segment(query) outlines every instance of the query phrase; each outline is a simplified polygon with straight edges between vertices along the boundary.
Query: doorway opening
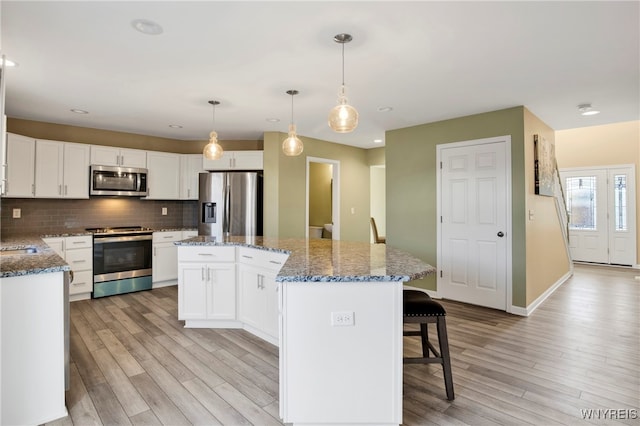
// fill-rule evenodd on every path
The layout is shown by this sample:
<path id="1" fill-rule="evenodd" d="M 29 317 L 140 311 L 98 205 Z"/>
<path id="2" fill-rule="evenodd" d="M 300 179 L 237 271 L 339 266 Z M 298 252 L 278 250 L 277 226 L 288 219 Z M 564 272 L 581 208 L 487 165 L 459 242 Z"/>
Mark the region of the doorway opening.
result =
<path id="1" fill-rule="evenodd" d="M 306 238 L 320 238 L 340 240 L 340 161 L 313 157 L 307 157 L 306 180 Z"/>

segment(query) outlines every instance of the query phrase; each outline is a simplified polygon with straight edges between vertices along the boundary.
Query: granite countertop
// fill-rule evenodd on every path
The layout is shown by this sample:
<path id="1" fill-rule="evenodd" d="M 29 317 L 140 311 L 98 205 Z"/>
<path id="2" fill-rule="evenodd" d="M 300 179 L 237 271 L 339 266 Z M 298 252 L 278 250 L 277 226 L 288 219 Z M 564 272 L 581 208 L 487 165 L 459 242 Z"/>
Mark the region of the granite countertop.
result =
<path id="1" fill-rule="evenodd" d="M 283 239 L 263 237 L 226 237 L 222 242 L 206 236 L 199 236 L 173 243 L 179 246 L 197 245 L 214 246 L 241 246 L 291 254 L 276 278 L 280 282 L 343 282 L 366 281 L 399 281 L 404 282 L 421 278 L 437 271 L 434 267 L 403 251 L 384 244 L 374 244 L 323 239 Z"/>
<path id="2" fill-rule="evenodd" d="M 0 278 L 66 271 L 71 269 L 69 265 L 42 240 L 43 236 L 24 235 L 24 236 L 2 239 L 2 243 L 0 248 L 0 252 L 16 249 L 35 248 L 36 253 L 18 254 L 12 255 L 0 254 Z"/>
<path id="3" fill-rule="evenodd" d="M 35 247 L 36 253 L 18 254 L 12 255 L 0 254 L 0 278 L 7 277 L 66 271 L 70 270 L 70 266 L 41 239 L 48 238 L 79 236 L 91 236 L 92 233 L 83 228 L 74 228 L 72 229 L 64 229 L 59 232 L 34 235 L 28 234 L 17 236 L 5 237 L 3 236 L 0 242 L 0 252 L 15 249 L 20 249 L 30 247 Z M 153 228 L 153 232 L 170 231 L 180 231 L 197 230 L 192 227 L 174 227 L 157 229 Z"/>

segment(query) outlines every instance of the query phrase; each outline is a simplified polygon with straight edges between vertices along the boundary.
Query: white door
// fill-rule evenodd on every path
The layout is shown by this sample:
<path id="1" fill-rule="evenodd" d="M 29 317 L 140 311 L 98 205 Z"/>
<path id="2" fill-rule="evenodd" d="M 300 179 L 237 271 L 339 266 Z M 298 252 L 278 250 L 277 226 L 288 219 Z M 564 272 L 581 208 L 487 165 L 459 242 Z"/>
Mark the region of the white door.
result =
<path id="1" fill-rule="evenodd" d="M 635 175 L 634 168 L 630 166 L 617 166 L 588 169 L 565 169 L 560 173 L 565 194 L 569 216 L 569 239 L 572 259 L 578 261 L 611 264 L 634 265 L 636 261 L 635 200 Z"/>
<path id="2" fill-rule="evenodd" d="M 441 271 L 438 281 L 438 292 L 445 298 L 503 310 L 507 308 L 507 246 L 510 236 L 508 230 L 508 211 L 509 206 L 508 177 L 510 172 L 507 141 L 506 137 L 500 140 L 492 139 L 442 145 L 438 147 L 440 165 L 439 204 L 441 215 L 438 264 Z"/>

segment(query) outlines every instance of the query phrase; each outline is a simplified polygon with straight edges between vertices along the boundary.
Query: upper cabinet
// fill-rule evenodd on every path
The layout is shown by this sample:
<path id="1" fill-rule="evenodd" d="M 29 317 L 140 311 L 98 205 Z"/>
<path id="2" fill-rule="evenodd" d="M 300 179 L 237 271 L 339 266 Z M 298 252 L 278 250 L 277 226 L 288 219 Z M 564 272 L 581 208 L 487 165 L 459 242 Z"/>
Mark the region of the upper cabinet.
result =
<path id="1" fill-rule="evenodd" d="M 44 140 L 36 140 L 35 169 L 35 196 L 39 198 L 89 198 L 89 171 L 90 145 Z"/>
<path id="2" fill-rule="evenodd" d="M 7 197 L 30 198 L 34 197 L 35 193 L 35 139 L 19 135 L 7 133 L 7 159 L 5 191 L 3 196 Z"/>
<path id="3" fill-rule="evenodd" d="M 205 171 L 203 168 L 203 158 L 202 154 L 183 154 L 180 158 L 181 181 L 180 192 L 180 199 L 185 200 L 198 200 L 199 195 L 198 191 L 199 181 L 199 173 Z"/>
<path id="4" fill-rule="evenodd" d="M 146 199 L 174 200 L 179 199 L 180 193 L 180 155 L 172 153 L 148 151 L 147 154 L 147 166 L 148 170 L 147 185 L 149 193 Z"/>
<path id="5" fill-rule="evenodd" d="M 132 149 L 95 145 L 91 145 L 91 158 L 90 163 L 96 165 L 117 166 L 143 168 L 147 168 L 147 152 L 143 150 Z"/>
<path id="6" fill-rule="evenodd" d="M 209 160 L 203 157 L 203 168 L 206 170 L 263 170 L 263 151 L 224 151 L 224 152 L 221 158 L 217 160 Z"/>

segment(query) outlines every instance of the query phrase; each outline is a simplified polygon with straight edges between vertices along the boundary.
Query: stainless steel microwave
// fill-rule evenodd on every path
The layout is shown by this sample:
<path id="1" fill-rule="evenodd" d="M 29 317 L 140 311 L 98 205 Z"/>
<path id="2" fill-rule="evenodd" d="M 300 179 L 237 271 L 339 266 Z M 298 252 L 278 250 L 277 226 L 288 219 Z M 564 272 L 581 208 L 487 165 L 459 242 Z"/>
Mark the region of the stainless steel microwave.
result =
<path id="1" fill-rule="evenodd" d="M 148 170 L 143 168 L 137 168 L 114 166 L 110 166 L 90 165 L 90 195 L 99 196 L 125 196 L 142 197 L 148 195 L 147 178 Z"/>

